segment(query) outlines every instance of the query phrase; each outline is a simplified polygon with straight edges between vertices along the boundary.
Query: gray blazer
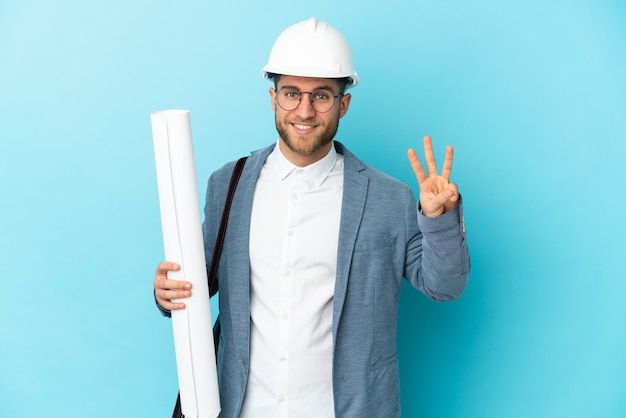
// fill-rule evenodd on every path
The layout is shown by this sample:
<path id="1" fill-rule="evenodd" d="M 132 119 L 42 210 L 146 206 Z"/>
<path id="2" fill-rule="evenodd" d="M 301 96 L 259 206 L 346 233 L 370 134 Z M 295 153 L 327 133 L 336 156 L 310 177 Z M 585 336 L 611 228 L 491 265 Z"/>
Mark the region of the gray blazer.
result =
<path id="1" fill-rule="evenodd" d="M 396 345 L 396 324 L 401 283 L 403 277 L 430 298 L 439 301 L 456 299 L 461 295 L 469 275 L 470 265 L 462 220 L 462 206 L 437 218 L 429 219 L 418 213 L 414 195 L 408 186 L 361 162 L 340 143 L 335 142 L 335 147 L 344 157 L 344 183 L 333 312 L 333 389 L 336 416 L 342 418 L 359 417 L 387 418 L 400 416 L 400 396 L 398 363 Z M 251 153 L 243 172 L 233 202 L 223 251 L 218 271 L 221 330 L 218 357 L 218 374 L 222 412 L 220 417 L 233 418 L 238 416 L 242 405 L 249 371 L 250 323 L 249 284 L 249 243 L 250 221 L 255 184 L 264 161 L 275 145 Z M 227 188 L 234 165 L 232 161 L 211 175 L 207 188 L 204 229 L 207 262 L 210 262 Z"/>

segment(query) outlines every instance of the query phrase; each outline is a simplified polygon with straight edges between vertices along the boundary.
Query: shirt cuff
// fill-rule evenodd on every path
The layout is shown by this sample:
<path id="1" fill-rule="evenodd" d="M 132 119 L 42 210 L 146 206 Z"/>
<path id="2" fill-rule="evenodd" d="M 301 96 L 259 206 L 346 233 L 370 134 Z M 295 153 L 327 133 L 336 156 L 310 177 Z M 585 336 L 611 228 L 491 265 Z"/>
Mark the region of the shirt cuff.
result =
<path id="1" fill-rule="evenodd" d="M 156 295 L 155 291 L 153 291 L 154 300 L 156 305 L 160 312 L 164 317 L 171 317 L 171 311 L 164 308 L 157 302 Z"/>

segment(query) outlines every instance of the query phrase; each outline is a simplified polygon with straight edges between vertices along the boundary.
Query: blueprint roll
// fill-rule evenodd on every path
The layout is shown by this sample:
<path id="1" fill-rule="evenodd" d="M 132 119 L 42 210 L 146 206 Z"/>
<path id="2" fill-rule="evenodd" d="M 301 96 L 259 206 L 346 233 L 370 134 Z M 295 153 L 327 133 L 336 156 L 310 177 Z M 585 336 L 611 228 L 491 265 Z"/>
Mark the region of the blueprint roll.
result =
<path id="1" fill-rule="evenodd" d="M 182 412 L 186 418 L 216 418 L 221 410 L 218 387 L 206 266 L 191 131 L 189 110 L 166 110 L 151 113 L 151 120 L 155 154 L 158 188 L 165 256 L 166 260 L 178 263 L 182 267 L 179 271 L 167 273 L 170 279 L 192 282 L 192 296 L 183 300 L 186 304 L 186 309 L 172 311 L 172 321 Z"/>

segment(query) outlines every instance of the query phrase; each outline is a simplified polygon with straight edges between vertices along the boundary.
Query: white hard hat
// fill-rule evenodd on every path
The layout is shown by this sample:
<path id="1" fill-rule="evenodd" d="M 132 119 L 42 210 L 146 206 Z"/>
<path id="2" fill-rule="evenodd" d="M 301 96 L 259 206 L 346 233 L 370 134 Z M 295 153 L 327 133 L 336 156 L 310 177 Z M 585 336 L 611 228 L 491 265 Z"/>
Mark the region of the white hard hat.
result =
<path id="1" fill-rule="evenodd" d="M 315 18 L 310 19 L 290 26 L 281 33 L 275 42 L 271 51 L 268 62 L 262 69 L 262 73 L 265 78 L 271 79 L 274 74 L 322 78 L 347 78 L 347 88 L 357 86 L 359 78 L 354 68 L 351 52 L 347 41 L 339 31 L 326 23 L 319 21 Z"/>

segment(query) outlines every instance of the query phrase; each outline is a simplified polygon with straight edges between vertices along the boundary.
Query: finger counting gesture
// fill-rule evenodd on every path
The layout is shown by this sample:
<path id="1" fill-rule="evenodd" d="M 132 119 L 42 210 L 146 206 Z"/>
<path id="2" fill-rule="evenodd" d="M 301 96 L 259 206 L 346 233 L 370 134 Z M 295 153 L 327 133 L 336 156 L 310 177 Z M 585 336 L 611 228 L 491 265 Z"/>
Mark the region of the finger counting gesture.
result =
<path id="1" fill-rule="evenodd" d="M 441 175 L 438 174 L 436 162 L 433 151 L 432 142 L 430 136 L 425 136 L 423 141 L 425 162 L 428 174 L 425 171 L 414 149 L 410 147 L 407 154 L 420 189 L 419 199 L 422 213 L 426 216 L 431 217 L 436 217 L 454 208 L 459 199 L 458 188 L 456 184 L 449 181 L 452 168 L 453 154 L 453 150 L 452 146 L 447 146 Z"/>

